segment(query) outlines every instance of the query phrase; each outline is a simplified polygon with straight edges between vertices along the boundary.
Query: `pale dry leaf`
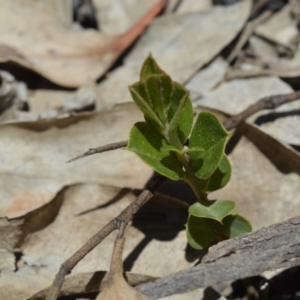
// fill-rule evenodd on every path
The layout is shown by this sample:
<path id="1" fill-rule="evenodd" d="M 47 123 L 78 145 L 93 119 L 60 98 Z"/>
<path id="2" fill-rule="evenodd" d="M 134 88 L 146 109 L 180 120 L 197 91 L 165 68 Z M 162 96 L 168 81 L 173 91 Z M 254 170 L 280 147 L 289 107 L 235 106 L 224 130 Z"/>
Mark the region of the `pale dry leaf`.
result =
<path id="1" fill-rule="evenodd" d="M 285 58 L 271 59 L 273 58 L 262 58 L 261 61 L 269 66 L 268 67 L 267 69 L 263 69 L 253 74 L 255 77 L 256 73 L 258 75 L 265 73 L 267 75 L 274 75 L 282 77 L 291 78 L 296 77 L 296 78 L 300 76 L 300 70 L 299 72 L 300 62 L 300 49 L 298 48 L 295 53 L 294 55 L 291 59 Z"/>
<path id="2" fill-rule="evenodd" d="M 184 0 L 186 1 L 181 1 L 178 8 L 175 13 L 178 14 L 186 13 L 190 12 L 194 12 L 204 10 L 210 9 L 213 5 L 212 1 L 210 0 L 195 1 L 191 0 Z"/>
<path id="3" fill-rule="evenodd" d="M 37 120 L 53 118 L 63 114 L 65 118 L 66 114 L 70 114 L 73 112 L 79 112 L 87 110 L 93 110 L 96 100 L 97 96 L 97 91 L 96 84 L 90 80 L 76 91 L 52 90 L 41 89 L 41 90 L 32 91 L 28 100 L 30 108 L 30 112 L 27 113 Z"/>
<path id="4" fill-rule="evenodd" d="M 5 119 L 3 112 L 9 108 L 13 107 L 14 110 L 18 110 L 22 108 L 27 102 L 28 98 L 27 91 L 27 87 L 24 82 L 20 82 L 16 80 L 14 76 L 9 73 L 5 71 L 0 71 L 0 106 L 1 120 Z"/>
<path id="5" fill-rule="evenodd" d="M 5 270 L 14 270 L 17 268 L 16 263 L 16 258 L 14 250 L 21 246 L 23 242 L 29 234 L 44 228 L 52 222 L 55 218 L 62 204 L 63 198 L 63 190 L 50 202 L 19 217 L 14 218 L 0 217 L 0 235 L 1 239 L 0 244 L 0 268 L 1 272 Z"/>
<path id="6" fill-rule="evenodd" d="M 60 265 L 64 261 L 77 250 L 92 236 L 132 202 L 135 196 L 130 190 L 92 184 L 83 184 L 65 188 L 53 201 L 62 201 L 60 208 L 56 213 L 49 211 L 49 217 L 55 218 L 51 224 L 44 228 L 31 234 L 20 247 L 23 255 L 18 263 L 19 269 L 15 272 L 7 272 L 4 279 L 0 282 L 0 295 L 7 295 L 15 291 L 19 297 L 14 299 L 22 299 L 50 285 Z M 190 266 L 194 263 L 186 260 L 186 238 L 183 225 L 187 218 L 187 207 L 178 202 L 174 202 L 167 198 L 159 196 L 151 200 L 155 210 L 144 207 L 144 210 L 126 231 L 126 241 L 124 253 L 124 261 L 125 269 L 130 270 L 135 273 L 139 270 L 143 270 L 143 274 L 155 277 L 162 277 Z M 78 274 L 84 272 L 94 272 L 98 270 L 108 270 L 110 263 L 115 234 L 111 234 L 79 263 L 71 273 Z M 33 288 L 33 282 L 35 282 L 35 288 Z"/>
<path id="7" fill-rule="evenodd" d="M 253 35 L 249 40 L 250 47 L 251 49 L 255 54 L 258 58 L 267 63 L 267 62 L 272 60 L 274 62 L 278 61 L 278 54 L 276 50 L 276 47 L 270 42 L 258 36 Z"/>
<path id="8" fill-rule="evenodd" d="M 1 195 L 0 216 L 16 217 L 26 213 L 49 202 L 60 189 L 66 185 L 83 182 L 95 182 L 122 187 L 142 188 L 153 172 L 151 168 L 145 165 L 138 157 L 126 150 L 120 149 L 99 155 L 95 155 L 69 164 L 64 163 L 75 156 L 84 152 L 89 148 L 103 145 L 128 139 L 129 132 L 134 123 L 144 118 L 134 104 L 130 103 L 119 106 L 110 111 L 103 111 L 98 113 L 82 115 L 64 119 L 58 119 L 36 122 L 21 123 L 0 126 L 1 167 L 0 172 Z"/>
<path id="9" fill-rule="evenodd" d="M 289 93 L 293 91 L 290 86 L 281 80 L 275 77 L 259 77 L 261 78 L 243 79 L 237 79 L 220 84 L 219 86 L 208 93 L 206 93 L 204 97 L 194 103 L 197 104 L 224 111 L 224 112 L 232 115 L 240 112 L 245 109 L 250 105 L 253 104 L 263 97 L 280 94 Z M 194 90 L 201 93 L 201 90 L 196 90 L 197 82 L 194 82 Z"/>
<path id="10" fill-rule="evenodd" d="M 290 49 L 294 52 L 296 48 L 295 43 L 299 34 L 296 21 L 292 18 L 291 11 L 291 6 L 286 4 L 283 8 L 264 23 L 256 27 L 255 32 L 256 34 L 276 43 L 284 46 Z"/>
<path id="11" fill-rule="evenodd" d="M 96 298 L 96 300 L 116 299 L 125 300 L 150 300 L 150 298 L 142 294 L 129 285 L 126 281 L 123 275 L 123 264 L 122 257 L 125 239 L 124 237 L 120 238 L 118 237 L 114 244 L 114 248 L 111 260 L 111 266 L 109 271 L 106 275 L 103 281 L 103 285 L 100 293 Z"/>
<path id="12" fill-rule="evenodd" d="M 186 293 L 180 294 L 173 294 L 173 295 L 160 298 L 158 299 L 163 300 L 187 300 L 202 299 L 202 300 L 206 299 L 205 296 L 204 292 L 204 288 L 200 288 L 202 289 L 197 289 L 190 291 Z M 220 300 L 222 299 L 217 299 Z"/>
<path id="13" fill-rule="evenodd" d="M 195 104 L 204 106 L 225 112 L 231 115 L 236 114 L 240 112 L 264 97 L 280 94 L 287 94 L 293 92 L 290 86 L 278 78 L 273 76 L 271 77 L 264 77 L 244 79 L 236 79 L 221 84 L 215 89 L 204 95 L 201 99 L 196 101 Z M 283 142 L 296 145 L 300 144 L 300 137 L 298 128 L 300 127 L 300 121 L 299 114 L 300 104 L 298 100 L 281 106 L 273 110 L 261 111 L 255 114 L 248 119 L 248 122 L 259 122 L 261 130 L 265 131 Z M 197 86 L 197 82 L 194 82 L 193 90 L 201 94 L 201 90 L 196 90 Z M 271 117 L 273 113 L 273 118 L 268 120 L 267 116 Z"/>
<path id="14" fill-rule="evenodd" d="M 228 63 L 222 57 L 218 57 L 211 62 L 208 66 L 202 69 L 186 83 L 185 87 L 190 91 L 191 98 L 194 99 L 199 97 L 200 99 L 206 94 L 210 92 L 222 79 L 226 73 L 228 67 Z"/>
<path id="15" fill-rule="evenodd" d="M 41 4 L 46 6 L 47 8 L 52 10 L 53 14 L 55 14 L 60 23 L 67 25 L 65 26 L 71 27 L 73 22 L 73 0 L 63 0 L 65 1 L 57 0 L 38 0 Z"/>
<path id="16" fill-rule="evenodd" d="M 251 139 L 249 140 L 243 136 L 229 157 L 232 165 L 232 176 L 228 185 L 221 190 L 210 194 L 210 199 L 229 199 L 235 201 L 236 205 L 235 211 L 249 219 L 253 226 L 254 230 L 300 215 L 299 203 L 300 181 L 300 156 L 293 150 L 285 147 L 277 141 L 262 132 L 257 128 L 246 124 L 245 134 Z"/>
<path id="17" fill-rule="evenodd" d="M 107 0 L 93 0 L 93 4 L 96 11 L 96 16 L 101 32 L 106 35 L 111 36 L 116 36 L 124 34 L 128 30 L 144 15 L 156 4 L 160 1 L 158 0 L 117 0 L 113 1 Z"/>
<path id="18" fill-rule="evenodd" d="M 53 10 L 39 2 L 26 0 L 7 1 L 1 0 L 0 23 L 0 62 L 12 61 L 35 71 L 56 83 L 64 86 L 75 87 L 82 85 L 89 79 L 95 80 L 100 76 L 115 62 L 118 57 L 134 40 L 155 15 L 162 9 L 164 4 L 160 2 L 153 7 L 151 13 L 147 18 L 142 19 L 140 24 L 132 31 L 121 37 L 109 36 L 92 29 L 86 30 L 77 30 L 66 26 L 60 22 Z M 11 12 L 14 12 L 14 18 L 11 17 Z"/>
<path id="19" fill-rule="evenodd" d="M 75 295 L 83 297 L 86 294 L 100 292 L 102 287 L 102 281 L 106 273 L 105 271 L 99 271 L 92 273 L 82 273 L 68 276 L 65 280 L 59 295 L 60 297 L 65 296 L 73 296 Z M 131 286 L 135 286 L 140 284 L 149 282 L 155 280 L 156 278 L 144 275 L 131 273 L 126 272 L 126 277 L 128 282 Z M 44 300 L 47 294 L 48 289 L 43 289 L 30 297 L 26 300 Z"/>
<path id="20" fill-rule="evenodd" d="M 211 60 L 227 45 L 233 40 L 244 25 L 249 15 L 250 11 L 251 1 L 241 1 L 234 5 L 228 6 L 215 6 L 210 9 L 197 12 L 176 15 L 170 14 L 158 18 L 151 24 L 146 32 L 126 58 L 124 66 L 121 67 L 109 74 L 108 79 L 102 82 L 99 86 L 101 97 L 97 103 L 97 107 L 102 107 L 111 106 L 115 103 L 127 101 L 130 99 L 127 86 L 138 80 L 140 68 L 142 63 L 149 54 L 151 52 L 158 63 L 174 80 L 183 83 L 193 76 L 193 74 Z"/>

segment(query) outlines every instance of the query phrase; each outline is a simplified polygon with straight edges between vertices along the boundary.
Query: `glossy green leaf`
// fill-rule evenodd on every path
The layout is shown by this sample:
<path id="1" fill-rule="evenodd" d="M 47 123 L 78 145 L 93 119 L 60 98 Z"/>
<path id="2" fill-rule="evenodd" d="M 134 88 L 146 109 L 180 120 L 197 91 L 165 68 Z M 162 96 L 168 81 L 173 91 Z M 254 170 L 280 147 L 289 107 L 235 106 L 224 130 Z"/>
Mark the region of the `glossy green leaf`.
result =
<path id="1" fill-rule="evenodd" d="M 179 149 L 173 146 L 168 144 L 169 143 L 163 143 L 161 150 L 168 151 L 172 151 L 177 153 L 180 154 L 185 153 L 179 150 Z"/>
<path id="2" fill-rule="evenodd" d="M 182 113 L 181 113 L 177 130 L 179 138 L 182 144 L 185 144 L 191 132 L 192 127 L 194 118 L 194 114 L 192 104 L 190 99 L 188 98 L 187 98 L 182 109 Z"/>
<path id="3" fill-rule="evenodd" d="M 158 65 L 154 59 L 151 54 L 150 54 L 144 62 L 141 71 L 140 76 L 140 80 L 143 81 L 147 79 L 150 75 L 157 74 L 164 75 L 166 74 Z"/>
<path id="4" fill-rule="evenodd" d="M 201 112 L 198 117 L 194 126 L 192 130 L 189 146 L 191 148 L 197 147 L 205 149 L 202 153 L 196 152 L 190 152 L 190 158 L 191 166 L 193 171 L 199 179 L 206 179 L 212 175 L 217 168 L 220 163 L 223 156 L 225 146 L 228 134 L 216 116 L 211 113 L 205 112 Z"/>
<path id="5" fill-rule="evenodd" d="M 207 247 L 211 244 L 215 237 L 214 227 L 216 222 L 217 221 L 215 221 L 211 219 L 200 218 L 190 215 L 188 219 L 188 221 L 186 225 L 186 231 L 188 242 L 192 248 L 200 250 Z"/>
<path id="6" fill-rule="evenodd" d="M 170 106 L 170 99 L 173 89 L 173 83 L 171 79 L 168 75 L 150 75 L 145 82 L 146 87 L 151 103 L 153 109 L 163 123 L 163 124 L 167 124 L 167 111 Z"/>
<path id="7" fill-rule="evenodd" d="M 236 215 L 230 215 L 226 216 L 223 220 L 223 224 L 219 223 L 215 225 L 215 230 L 217 235 L 223 239 L 228 239 L 233 238 L 239 235 L 244 233 L 251 232 L 252 228 L 251 224 L 247 219 L 242 216 L 238 214 L 234 214 Z"/>
<path id="8" fill-rule="evenodd" d="M 234 208 L 236 204 L 232 201 L 228 200 L 215 200 L 213 201 L 207 201 L 207 204 L 203 204 L 198 202 L 195 203 L 189 207 L 189 214 L 194 216 L 196 217 L 213 219 L 219 222 L 222 222 L 223 218 L 229 214 Z"/>
<path id="9" fill-rule="evenodd" d="M 231 175 L 231 165 L 226 155 L 224 154 L 219 165 L 212 175 L 209 178 L 205 180 L 200 180 L 201 184 L 201 186 L 204 192 L 209 192 L 217 190 L 222 188 L 229 182 Z"/>
<path id="10" fill-rule="evenodd" d="M 178 139 L 181 145 L 183 145 L 187 139 L 190 133 L 192 127 L 193 121 L 193 110 L 191 102 L 188 96 L 189 92 L 182 86 L 176 82 L 173 82 L 173 91 L 171 95 L 170 104 L 169 111 L 168 109 L 167 115 L 169 123 L 168 133 L 169 137 L 167 137 L 171 144 L 173 140 Z"/>
<path id="11" fill-rule="evenodd" d="M 182 179 L 185 175 L 182 166 L 179 162 L 176 157 L 176 153 L 169 151 L 161 149 L 163 144 L 163 138 L 146 123 L 144 122 L 137 122 L 131 130 L 128 144 L 127 149 L 137 154 L 142 160 L 156 171 L 162 175 L 167 177 L 173 180 L 177 180 Z"/>
<path id="12" fill-rule="evenodd" d="M 160 119 L 158 117 L 149 103 L 149 100 L 146 99 L 147 97 L 145 89 L 143 84 L 139 82 L 138 82 L 128 87 L 134 101 L 139 108 L 143 113 L 146 116 L 150 119 L 155 123 L 155 127 L 160 131 L 164 126 Z"/>

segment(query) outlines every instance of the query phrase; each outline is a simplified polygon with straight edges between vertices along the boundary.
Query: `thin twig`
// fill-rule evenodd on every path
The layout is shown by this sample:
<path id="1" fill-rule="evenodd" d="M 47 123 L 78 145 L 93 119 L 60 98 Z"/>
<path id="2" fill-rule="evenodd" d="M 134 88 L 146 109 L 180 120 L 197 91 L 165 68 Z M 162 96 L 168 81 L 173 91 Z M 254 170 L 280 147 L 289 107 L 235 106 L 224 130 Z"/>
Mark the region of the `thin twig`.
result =
<path id="1" fill-rule="evenodd" d="M 277 95 L 265 97 L 261 99 L 257 102 L 255 104 L 251 105 L 243 111 L 231 117 L 224 122 L 224 127 L 228 130 L 232 129 L 236 127 L 243 122 L 248 118 L 259 111 L 266 109 L 273 109 L 284 104 L 300 99 L 300 91 L 297 91 L 292 93 L 286 94 Z"/>
<path id="2" fill-rule="evenodd" d="M 77 251 L 68 259 L 62 264 L 59 271 L 54 280 L 47 296 L 46 300 L 56 300 L 58 296 L 62 286 L 65 276 L 71 272 L 71 271 L 78 263 L 81 260 L 92 250 L 101 242 L 112 232 L 117 229 L 123 228 L 127 226 L 127 225 L 136 213 L 148 200 L 152 198 L 155 190 L 167 179 L 161 176 L 154 182 L 152 186 L 146 189 L 127 207 L 117 216 L 112 220 L 90 239 Z"/>
<path id="3" fill-rule="evenodd" d="M 100 147 L 94 148 L 89 149 L 88 151 L 66 162 L 69 163 L 82 158 L 88 156 L 99 153 L 107 152 L 108 151 L 115 150 L 121 148 L 125 148 L 127 145 L 128 141 L 120 141 L 122 142 L 118 142 L 105 145 Z"/>

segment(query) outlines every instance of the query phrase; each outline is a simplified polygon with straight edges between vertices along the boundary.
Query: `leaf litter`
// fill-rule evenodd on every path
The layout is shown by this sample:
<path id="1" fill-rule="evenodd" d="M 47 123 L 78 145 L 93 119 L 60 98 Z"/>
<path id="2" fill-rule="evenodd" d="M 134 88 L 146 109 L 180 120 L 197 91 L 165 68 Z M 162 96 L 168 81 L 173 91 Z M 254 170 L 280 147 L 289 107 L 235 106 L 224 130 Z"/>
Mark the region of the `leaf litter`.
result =
<path id="1" fill-rule="evenodd" d="M 235 114 L 265 96 L 290 93 L 299 87 L 291 80 L 300 77 L 297 68 L 299 53 L 299 33 L 296 27 L 297 13 L 295 4 L 285 6 L 282 10 L 270 16 L 269 20 L 260 24 L 248 38 L 249 42 L 237 52 L 237 59 L 230 64 L 226 60 L 226 46 L 241 34 L 249 16 L 251 1 L 243 1 L 227 6 L 216 6 L 206 3 L 193 7 L 185 1 L 151 22 L 144 34 L 123 58 L 123 64 L 109 73 L 105 72 L 125 48 L 110 52 L 113 46 L 141 16 L 162 4 L 158 1 L 139 3 L 137 9 L 121 8 L 121 2 L 114 3 L 115 8 L 109 8 L 107 1 L 96 1 L 98 23 L 102 24 L 103 32 L 73 29 L 56 21 L 56 12 L 45 14 L 49 10 L 42 3 L 31 4 L 27 8 L 21 3 L 3 3 L 2 14 L 16 4 L 15 12 L 19 21 L 18 25 L 10 18 L 2 18 L 6 23 L 1 30 L 4 43 L 1 47 L 1 61 L 15 61 L 20 67 L 25 66 L 63 86 L 82 87 L 78 92 L 62 90 L 38 90 L 28 93 L 29 111 L 10 115 L 7 109 L 2 116 L 7 115 L 0 125 L 1 177 L 0 225 L 1 247 L 0 264 L 1 268 L 0 299 L 24 299 L 41 290 L 40 295 L 33 299 L 44 299 L 45 290 L 51 283 L 60 265 L 89 238 L 130 203 L 150 178 L 152 171 L 127 151 L 117 150 L 65 165 L 64 162 L 90 148 L 127 139 L 133 122 L 142 120 L 142 116 L 131 103 L 113 106 L 117 103 L 131 101 L 126 87 L 137 80 L 141 61 L 151 52 L 166 71 L 190 90 L 195 107 L 217 110 L 224 116 Z M 262 111 L 251 117 L 232 137 L 229 159 L 233 167 L 232 178 L 227 187 L 210 195 L 211 199 L 217 198 L 235 200 L 238 210 L 249 218 L 255 230 L 300 214 L 298 206 L 300 154 L 288 145 L 299 146 L 299 100 L 267 112 Z M 193 265 L 199 256 L 189 259 L 183 227 L 187 216 L 186 206 L 182 202 L 163 196 L 157 196 L 151 205 L 145 207 L 127 230 L 123 256 L 125 271 L 131 271 L 125 276 L 131 285 L 174 273 Z M 62 295 L 84 295 L 89 292 L 96 294 L 101 288 L 105 270 L 109 270 L 115 234 L 113 234 L 81 261 L 65 282 Z M 130 299 L 131 287 L 124 281 L 120 271 L 114 279 L 113 289 L 124 288 L 124 299 Z M 189 294 L 184 294 L 182 299 L 202 297 L 203 290 L 196 290 Z M 100 81 L 96 91 L 93 81 L 105 73 L 105 79 Z M 97 56 L 89 56 L 90 49 L 101 49 Z M 113 25 L 118 10 L 121 16 L 119 25 Z M 227 81 L 229 72 L 237 72 L 234 79 Z M 90 283 L 94 277 L 99 279 L 92 289 Z M 89 84 L 87 96 L 79 96 Z M 249 77 L 265 74 L 255 78 L 244 78 L 244 73 Z M 77 61 L 78 53 L 86 58 Z M 277 30 L 275 24 L 286 24 Z M 104 56 L 102 49 L 110 49 Z M 90 112 L 85 111 L 90 104 Z M 80 39 L 80 48 L 76 47 Z"/>

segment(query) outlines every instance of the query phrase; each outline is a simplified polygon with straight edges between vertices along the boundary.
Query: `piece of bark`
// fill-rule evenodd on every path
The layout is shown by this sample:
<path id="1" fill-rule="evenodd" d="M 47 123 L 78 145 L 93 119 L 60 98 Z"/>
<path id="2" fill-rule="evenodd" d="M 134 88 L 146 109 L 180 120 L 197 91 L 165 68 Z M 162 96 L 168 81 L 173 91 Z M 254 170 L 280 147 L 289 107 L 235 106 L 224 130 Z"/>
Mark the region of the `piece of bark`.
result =
<path id="1" fill-rule="evenodd" d="M 232 280 L 258 275 L 267 270 L 290 267 L 300 265 L 300 216 L 289 220 L 266 227 L 252 233 L 246 234 L 233 239 L 224 241 L 210 248 L 208 254 L 203 258 L 202 263 L 196 266 L 146 284 L 139 285 L 136 289 L 146 295 L 155 298 L 155 299 L 174 294 L 183 293 L 197 288 L 209 286 L 223 281 Z"/>

